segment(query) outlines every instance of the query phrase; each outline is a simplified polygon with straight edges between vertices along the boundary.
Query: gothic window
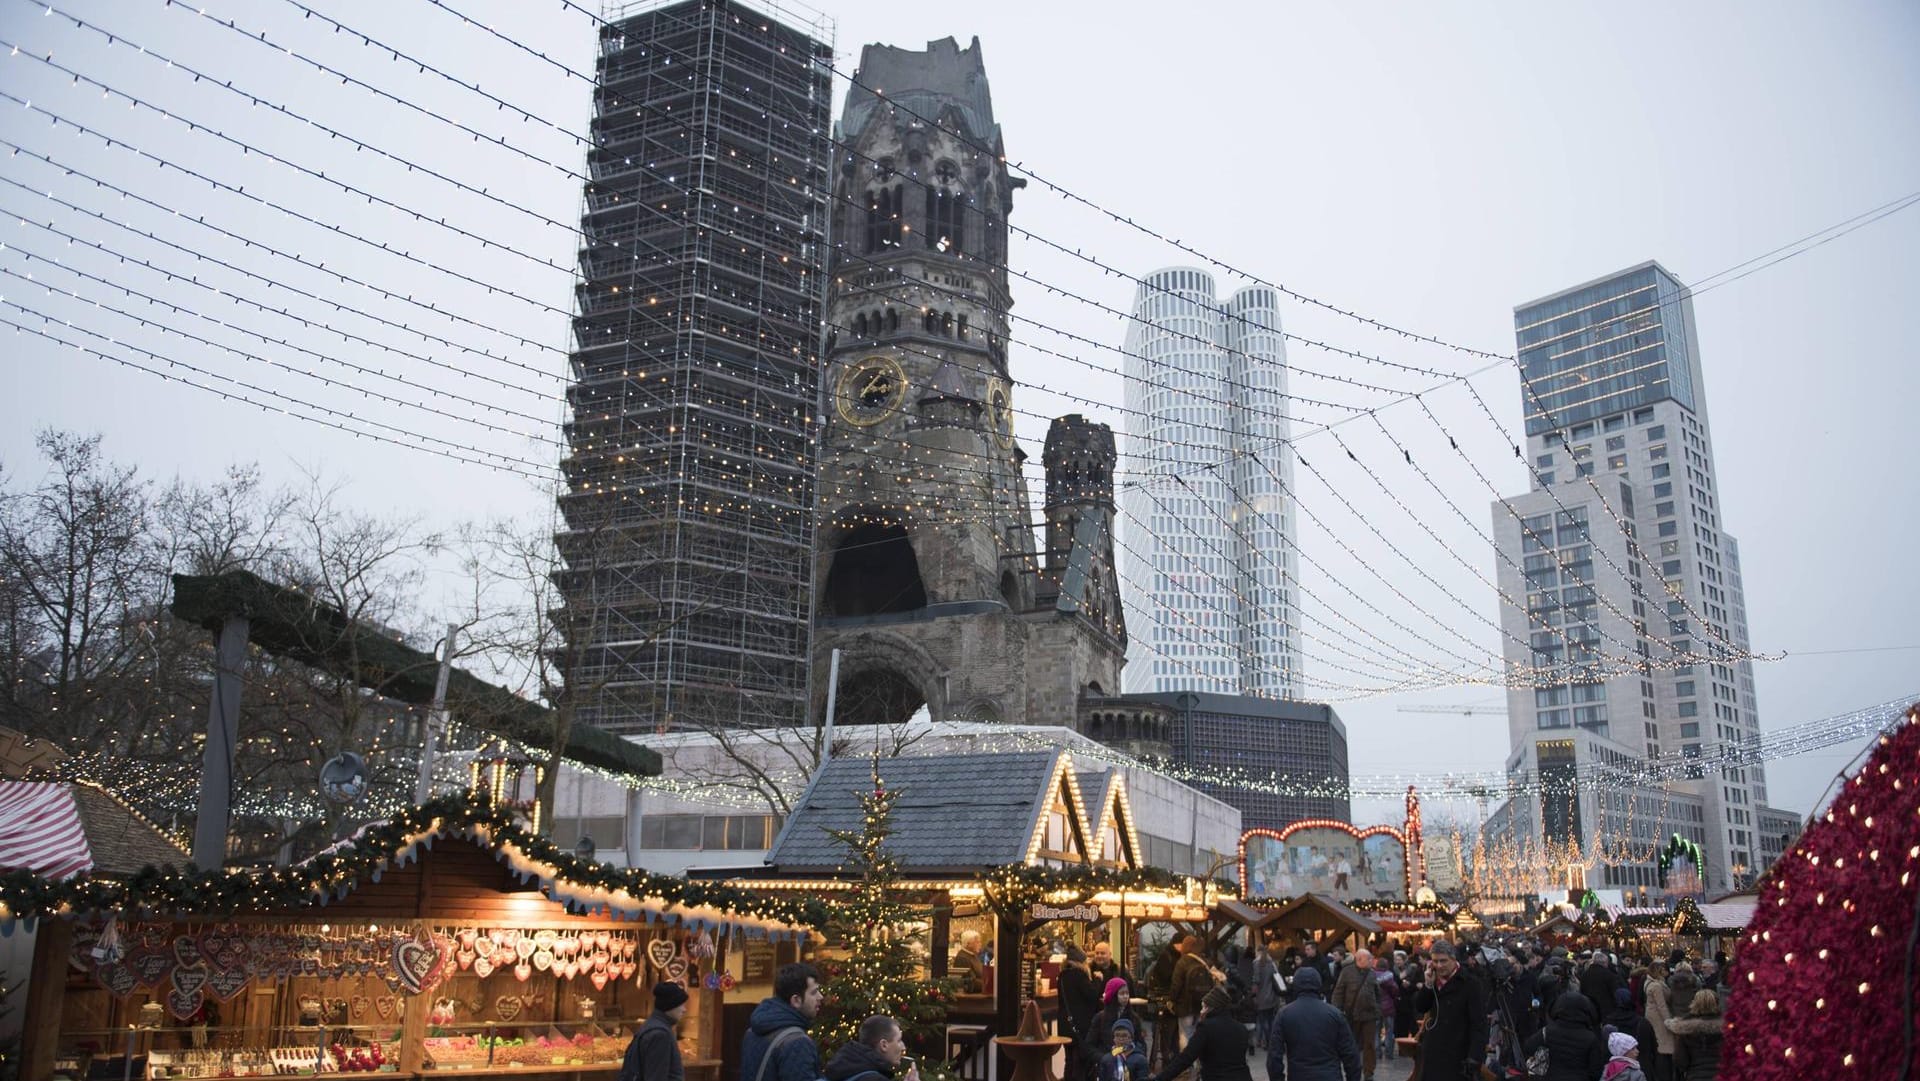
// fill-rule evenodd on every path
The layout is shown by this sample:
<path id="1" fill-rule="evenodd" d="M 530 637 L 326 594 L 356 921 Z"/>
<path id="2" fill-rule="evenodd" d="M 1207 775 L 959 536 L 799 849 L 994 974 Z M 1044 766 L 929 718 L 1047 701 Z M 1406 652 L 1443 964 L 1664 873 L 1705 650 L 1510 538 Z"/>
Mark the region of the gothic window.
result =
<path id="1" fill-rule="evenodd" d="M 952 337 L 954 329 L 954 315 L 950 312 L 942 314 L 941 327 L 941 333 L 945 336 Z"/>
<path id="2" fill-rule="evenodd" d="M 932 334 L 937 333 L 938 317 L 930 308 L 923 311 L 923 331 L 928 334 Z"/>
<path id="3" fill-rule="evenodd" d="M 884 217 L 882 206 L 883 192 L 869 191 L 867 195 L 867 211 L 864 232 L 864 251 L 870 254 L 878 251 L 880 247 L 881 225 Z"/>
<path id="4" fill-rule="evenodd" d="M 855 316 L 853 329 L 856 337 L 864 337 L 868 336 L 868 321 L 865 313 L 861 313 Z"/>
<path id="5" fill-rule="evenodd" d="M 886 330 L 889 332 L 897 332 L 899 329 L 899 315 L 897 310 L 889 307 L 886 311 Z"/>
<path id="6" fill-rule="evenodd" d="M 935 183 L 926 188 L 927 247 L 952 254 L 959 254 L 963 249 L 962 192 L 957 189 L 958 171 L 952 162 L 941 161 L 935 171 Z"/>
<path id="7" fill-rule="evenodd" d="M 959 315 L 957 323 L 957 335 L 960 340 L 967 340 L 968 336 L 968 316 L 964 315 Z"/>
<path id="8" fill-rule="evenodd" d="M 882 192 L 881 203 L 883 214 L 881 225 L 881 246 L 897 248 L 902 246 L 904 224 L 904 192 L 900 186 L 896 186 Z"/>

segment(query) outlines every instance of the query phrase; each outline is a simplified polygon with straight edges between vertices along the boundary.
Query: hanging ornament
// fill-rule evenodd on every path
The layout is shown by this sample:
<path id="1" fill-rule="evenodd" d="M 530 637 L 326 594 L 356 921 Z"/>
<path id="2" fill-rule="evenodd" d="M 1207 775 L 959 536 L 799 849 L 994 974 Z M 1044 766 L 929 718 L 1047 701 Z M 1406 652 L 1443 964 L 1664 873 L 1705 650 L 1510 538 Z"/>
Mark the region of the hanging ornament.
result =
<path id="1" fill-rule="evenodd" d="M 322 795 L 329 801 L 340 804 L 350 804 L 359 800 L 367 792 L 369 771 L 365 760 L 358 754 L 348 751 L 337 755 L 323 764 L 318 775 Z"/>

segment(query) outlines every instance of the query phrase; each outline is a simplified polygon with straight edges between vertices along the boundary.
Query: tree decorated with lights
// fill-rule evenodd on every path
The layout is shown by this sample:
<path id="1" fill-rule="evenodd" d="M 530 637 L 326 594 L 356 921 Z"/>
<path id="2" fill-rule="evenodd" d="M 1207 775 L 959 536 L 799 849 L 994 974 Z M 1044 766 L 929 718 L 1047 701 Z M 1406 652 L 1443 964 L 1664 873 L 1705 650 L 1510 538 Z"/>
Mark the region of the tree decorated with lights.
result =
<path id="1" fill-rule="evenodd" d="M 1809 1077 L 1890 1080 L 1913 1075 L 1920 1038 L 1920 967 L 1914 952 L 1920 925 L 1920 706 L 1916 706 L 1897 730 L 1883 735 L 1863 768 L 1847 782 L 1828 810 L 1775 866 L 1759 889 L 1759 906 L 1743 937 L 1733 968 L 1720 1076 L 1735 1081 L 1782 1081 Z"/>
<path id="2" fill-rule="evenodd" d="M 897 862 L 884 848 L 892 829 L 892 812 L 903 790 L 887 788 L 874 763 L 871 790 L 859 796 L 863 817 L 860 829 L 828 831 L 849 853 L 840 869 L 851 881 L 851 890 L 831 903 L 825 927 L 827 940 L 846 948 L 847 955 L 826 965 L 828 977 L 819 1023 L 813 1031 L 826 1057 L 854 1038 L 861 1022 L 870 1015 L 887 1014 L 897 1019 L 911 1047 L 931 1050 L 941 1045 L 948 1006 L 958 987 L 953 980 L 931 980 L 919 974 L 919 944 L 925 936 L 920 916 L 899 895 Z"/>

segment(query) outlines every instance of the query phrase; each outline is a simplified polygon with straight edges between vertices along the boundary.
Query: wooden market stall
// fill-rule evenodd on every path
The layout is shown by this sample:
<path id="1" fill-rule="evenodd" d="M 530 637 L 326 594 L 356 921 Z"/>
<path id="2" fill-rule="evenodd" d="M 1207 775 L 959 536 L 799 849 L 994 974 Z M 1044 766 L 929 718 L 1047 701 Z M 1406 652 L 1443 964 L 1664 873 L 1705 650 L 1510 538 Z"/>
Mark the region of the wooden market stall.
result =
<path id="1" fill-rule="evenodd" d="M 949 1011 L 947 1058 L 957 1060 L 963 1077 L 984 1076 L 992 1038 L 1016 1034 L 1027 1003 L 1036 1004 L 1045 1022 L 1055 1020 L 1059 968 L 1054 946 L 1109 944 L 1119 965 L 1132 970 L 1138 955 L 1137 928 L 1144 921 L 1202 920 L 1223 892 L 1216 886 L 1144 867 L 1123 777 L 1118 771 L 1081 770 L 1067 751 L 1056 749 L 1013 753 L 835 760 L 816 771 L 761 867 L 694 870 L 690 875 L 745 876 L 739 884 L 763 894 L 831 897 L 850 885 L 841 874 L 847 852 L 833 832 L 859 832 L 862 821 L 860 796 L 878 781 L 897 793 L 883 850 L 895 860 L 899 888 L 926 912 L 926 974 L 933 978 L 962 975 L 954 956 L 972 931 L 979 935 L 980 987 L 959 995 Z M 1001 1062 L 999 1076 L 1008 1076 L 1012 1063 Z"/>
<path id="2" fill-rule="evenodd" d="M 520 828 L 502 812 L 449 798 L 371 826 L 294 868 L 205 872 L 150 868 L 122 882 L 6 879 L 0 886 L 5 917 L 38 921 L 34 978 L 53 980 L 30 995 L 24 1081 L 240 1077 L 271 1074 L 487 1075 L 509 1073 L 590 1077 L 617 1071 L 633 1029 L 651 1010 L 651 986 L 662 979 L 683 982 L 691 992 L 690 1012 L 680 1031 L 690 1081 L 719 1081 L 724 1063 L 720 1002 L 740 969 L 727 954 L 799 938 L 805 903 L 759 898 L 723 884 L 692 883 L 580 860 Z"/>
<path id="3" fill-rule="evenodd" d="M 1264 927 L 1278 935 L 1310 938 L 1324 948 L 1352 937 L 1363 944 L 1381 935 L 1383 929 L 1379 923 L 1330 896 L 1308 893 L 1294 898 L 1272 909 Z"/>

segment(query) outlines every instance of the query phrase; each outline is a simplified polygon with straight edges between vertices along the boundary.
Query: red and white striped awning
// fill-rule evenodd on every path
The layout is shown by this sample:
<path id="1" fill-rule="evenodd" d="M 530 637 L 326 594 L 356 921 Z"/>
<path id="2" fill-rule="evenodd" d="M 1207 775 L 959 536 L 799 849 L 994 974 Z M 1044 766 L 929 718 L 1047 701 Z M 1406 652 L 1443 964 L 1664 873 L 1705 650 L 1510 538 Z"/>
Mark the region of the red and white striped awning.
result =
<path id="1" fill-rule="evenodd" d="M 89 871 L 95 865 L 80 815 L 70 788 L 66 784 L 0 780 L 0 870 L 25 869 L 48 879 L 61 880 Z"/>

